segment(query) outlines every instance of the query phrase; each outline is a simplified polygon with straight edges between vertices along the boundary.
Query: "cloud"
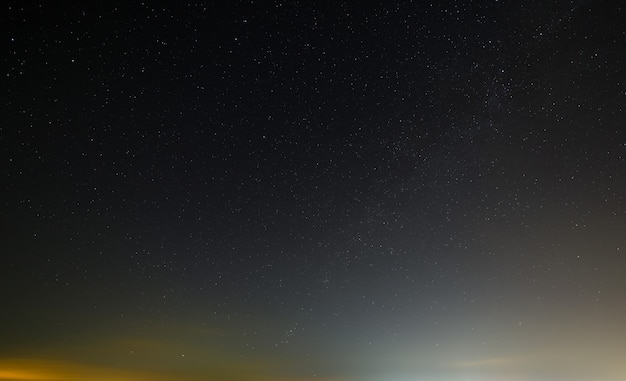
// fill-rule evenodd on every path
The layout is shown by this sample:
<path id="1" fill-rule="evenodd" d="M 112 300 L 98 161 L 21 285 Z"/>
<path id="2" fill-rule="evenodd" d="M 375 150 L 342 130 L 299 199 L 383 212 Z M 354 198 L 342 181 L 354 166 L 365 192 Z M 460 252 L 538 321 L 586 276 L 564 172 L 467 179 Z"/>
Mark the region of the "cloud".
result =
<path id="1" fill-rule="evenodd" d="M 554 348 L 539 350 L 533 353 L 513 356 L 488 357 L 463 361 L 449 362 L 449 368 L 458 371 L 462 371 L 487 375 L 496 375 L 502 379 L 529 380 L 623 380 L 626 375 L 626 368 L 619 353 L 597 350 L 589 350 L 589 348 Z"/>
<path id="2" fill-rule="evenodd" d="M 519 356 L 510 356 L 508 357 L 498 357 L 484 358 L 476 360 L 453 362 L 450 365 L 450 367 L 455 368 L 469 368 L 488 369 L 501 368 L 516 367 L 533 361 L 527 357 Z"/>

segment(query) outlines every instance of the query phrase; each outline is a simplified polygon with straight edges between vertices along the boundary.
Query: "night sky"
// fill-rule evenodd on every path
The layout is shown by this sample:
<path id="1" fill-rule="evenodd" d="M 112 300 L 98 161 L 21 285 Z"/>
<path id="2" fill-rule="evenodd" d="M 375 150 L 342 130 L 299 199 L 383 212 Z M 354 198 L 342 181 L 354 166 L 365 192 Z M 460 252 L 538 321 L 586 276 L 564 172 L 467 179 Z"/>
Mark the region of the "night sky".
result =
<path id="1" fill-rule="evenodd" d="M 326 2 L 257 0 L 200 3 L 12 2 L 2 5 L 0 79 L 0 380 L 47 380 L 478 381 L 622 381 L 626 379 L 626 3 L 619 1 L 502 1 Z"/>

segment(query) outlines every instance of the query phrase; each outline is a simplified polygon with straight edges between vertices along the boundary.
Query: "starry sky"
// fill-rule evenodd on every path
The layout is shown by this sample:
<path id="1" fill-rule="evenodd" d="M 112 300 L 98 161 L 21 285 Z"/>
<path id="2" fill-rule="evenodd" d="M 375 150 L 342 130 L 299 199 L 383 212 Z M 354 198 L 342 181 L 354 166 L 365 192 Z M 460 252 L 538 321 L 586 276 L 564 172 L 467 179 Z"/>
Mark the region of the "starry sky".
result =
<path id="1" fill-rule="evenodd" d="M 204 2 L 8 2 L 0 12 L 1 38 L 0 207 L 0 380 L 113 380 L 527 381 L 616 381 L 626 379 L 626 56 L 626 9 L 620 1 L 264 1 Z"/>

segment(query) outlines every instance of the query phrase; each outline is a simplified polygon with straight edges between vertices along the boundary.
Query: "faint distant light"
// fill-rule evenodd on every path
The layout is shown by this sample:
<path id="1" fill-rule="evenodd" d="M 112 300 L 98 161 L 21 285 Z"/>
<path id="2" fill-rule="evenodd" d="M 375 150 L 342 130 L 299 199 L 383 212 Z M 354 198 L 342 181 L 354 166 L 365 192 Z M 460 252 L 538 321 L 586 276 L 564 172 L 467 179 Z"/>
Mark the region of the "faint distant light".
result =
<path id="1" fill-rule="evenodd" d="M 21 370 L 17 369 L 18 370 L 0 370 L 0 380 L 55 380 L 59 378 L 56 376 L 34 371 Z"/>

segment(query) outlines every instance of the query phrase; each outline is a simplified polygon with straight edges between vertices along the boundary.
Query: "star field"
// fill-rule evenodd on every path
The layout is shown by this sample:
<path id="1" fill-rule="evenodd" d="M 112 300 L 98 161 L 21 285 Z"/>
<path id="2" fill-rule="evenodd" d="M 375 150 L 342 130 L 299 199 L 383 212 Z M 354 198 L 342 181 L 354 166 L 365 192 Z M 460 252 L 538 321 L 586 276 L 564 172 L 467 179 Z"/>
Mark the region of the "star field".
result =
<path id="1" fill-rule="evenodd" d="M 0 379 L 89 379 L 420 380 L 620 380 L 625 377 L 626 291 L 626 157 L 626 29 L 622 25 L 625 9 L 618 1 L 335 2 L 236 1 L 199 3 L 6 4 L 2 12 L 2 91 L 0 219 L 0 297 L 5 307 L 0 322 Z"/>

